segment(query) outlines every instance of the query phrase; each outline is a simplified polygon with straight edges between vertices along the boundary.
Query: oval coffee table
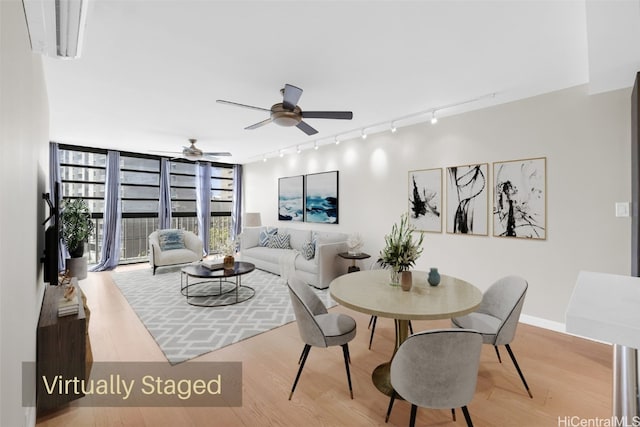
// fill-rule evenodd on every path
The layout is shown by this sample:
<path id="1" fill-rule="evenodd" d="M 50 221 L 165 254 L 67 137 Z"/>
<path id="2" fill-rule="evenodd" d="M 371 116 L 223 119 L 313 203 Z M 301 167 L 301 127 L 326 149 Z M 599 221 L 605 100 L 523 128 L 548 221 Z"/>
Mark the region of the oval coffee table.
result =
<path id="1" fill-rule="evenodd" d="M 241 284 L 242 276 L 255 270 L 255 265 L 248 262 L 236 261 L 233 268 L 210 269 L 200 264 L 189 265 L 181 269 L 181 292 L 186 298 L 187 304 L 204 307 L 218 307 L 236 304 L 249 300 L 255 295 L 255 289 Z M 203 279 L 203 280 L 190 282 L 190 278 Z"/>

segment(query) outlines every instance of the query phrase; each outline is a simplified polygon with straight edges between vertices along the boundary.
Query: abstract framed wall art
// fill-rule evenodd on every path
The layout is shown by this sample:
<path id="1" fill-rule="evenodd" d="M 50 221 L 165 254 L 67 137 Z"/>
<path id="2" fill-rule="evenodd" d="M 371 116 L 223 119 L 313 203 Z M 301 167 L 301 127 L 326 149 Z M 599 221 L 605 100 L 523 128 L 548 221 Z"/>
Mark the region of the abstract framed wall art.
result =
<path id="1" fill-rule="evenodd" d="M 304 215 L 304 178 L 302 174 L 298 176 L 279 178 L 278 185 L 278 219 L 281 221 L 303 221 Z"/>
<path id="2" fill-rule="evenodd" d="M 442 233 L 442 168 L 437 169 L 415 170 L 408 172 L 408 183 L 409 219 L 410 225 L 414 226 L 416 230 L 420 231 Z"/>
<path id="3" fill-rule="evenodd" d="M 488 235 L 488 163 L 450 167 L 446 167 L 447 195 L 447 202 L 446 221 L 448 233 L 474 235 Z"/>
<path id="4" fill-rule="evenodd" d="M 338 204 L 339 200 L 338 189 L 338 171 L 327 172 L 305 175 L 305 222 L 320 223 L 338 224 Z"/>
<path id="5" fill-rule="evenodd" d="M 493 236 L 538 239 L 546 240 L 546 157 L 506 161 L 493 163 Z"/>

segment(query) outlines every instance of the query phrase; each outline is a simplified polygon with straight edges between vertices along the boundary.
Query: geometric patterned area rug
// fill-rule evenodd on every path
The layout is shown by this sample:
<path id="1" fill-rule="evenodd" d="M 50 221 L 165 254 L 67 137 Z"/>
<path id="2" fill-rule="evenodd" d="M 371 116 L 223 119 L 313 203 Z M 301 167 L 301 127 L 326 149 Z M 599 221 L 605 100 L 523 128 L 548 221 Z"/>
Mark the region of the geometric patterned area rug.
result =
<path id="1" fill-rule="evenodd" d="M 171 364 L 176 364 L 273 329 L 295 320 L 287 287 L 281 277 L 261 270 L 256 270 L 242 277 L 242 285 L 251 286 L 255 291 L 254 297 L 244 302 L 233 305 L 218 307 L 201 307 L 189 305 L 180 290 L 180 271 L 182 266 L 158 269 L 154 276 L 150 268 L 112 273 L 112 278 L 128 302 L 154 339 Z M 328 308 L 337 305 L 330 297 L 328 289 L 322 290 L 312 288 Z"/>

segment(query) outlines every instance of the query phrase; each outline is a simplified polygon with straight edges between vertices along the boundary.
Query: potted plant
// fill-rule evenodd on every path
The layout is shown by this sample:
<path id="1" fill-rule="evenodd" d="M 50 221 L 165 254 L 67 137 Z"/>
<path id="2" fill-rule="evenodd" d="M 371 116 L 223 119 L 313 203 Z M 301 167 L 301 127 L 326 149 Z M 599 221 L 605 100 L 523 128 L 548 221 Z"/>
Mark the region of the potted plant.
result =
<path id="1" fill-rule="evenodd" d="M 414 265 L 417 258 L 421 255 L 423 250 L 422 245 L 424 236 L 421 232 L 418 238 L 414 240 L 412 235 L 416 228 L 409 224 L 408 214 L 404 213 L 401 217 L 400 223 L 393 225 L 391 233 L 385 236 L 385 247 L 380 253 L 378 261 L 382 267 L 391 268 L 391 283 L 397 285 L 400 281 L 400 273 L 408 270 Z"/>
<path id="2" fill-rule="evenodd" d="M 92 234 L 94 230 L 94 226 L 88 206 L 84 199 L 65 199 L 61 215 L 62 233 L 62 238 L 66 246 L 69 253 L 72 258 L 79 258 L 83 256 L 85 243 Z"/>

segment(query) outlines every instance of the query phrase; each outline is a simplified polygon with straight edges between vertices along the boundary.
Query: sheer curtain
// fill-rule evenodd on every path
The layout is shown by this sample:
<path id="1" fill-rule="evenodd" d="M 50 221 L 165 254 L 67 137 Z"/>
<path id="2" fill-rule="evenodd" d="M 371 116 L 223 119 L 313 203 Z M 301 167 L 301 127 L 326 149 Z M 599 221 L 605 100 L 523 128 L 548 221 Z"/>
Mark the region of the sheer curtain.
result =
<path id="1" fill-rule="evenodd" d="M 62 183 L 60 161 L 59 148 L 58 143 L 50 142 L 49 157 L 49 165 L 50 169 L 49 176 L 49 188 L 51 200 L 59 210 L 62 208 Z M 61 271 L 65 269 L 66 260 L 69 256 L 66 246 L 60 237 L 58 247 L 58 267 Z M 55 192 L 56 182 L 59 186 L 58 200 L 55 200 Z"/>
<path id="2" fill-rule="evenodd" d="M 101 259 L 99 263 L 90 269 L 90 271 L 100 271 L 109 270 L 115 268 L 118 264 L 120 253 L 120 237 L 121 215 L 121 208 L 119 195 L 120 183 L 120 152 L 109 150 L 107 156 L 105 194 L 104 198 L 105 202 L 103 223 Z"/>
<path id="3" fill-rule="evenodd" d="M 159 220 L 158 229 L 166 229 L 171 228 L 171 222 L 172 218 L 171 211 L 171 196 L 170 181 L 169 160 L 165 158 L 161 158 L 160 179 L 160 189 L 159 212 Z"/>
<path id="4" fill-rule="evenodd" d="M 198 162 L 196 165 L 196 199 L 198 223 L 198 234 L 203 243 L 203 252 L 204 256 L 209 255 L 210 226 L 211 212 L 211 168 L 209 162 Z"/>
<path id="5" fill-rule="evenodd" d="M 235 241 L 242 231 L 242 165 L 236 164 L 233 168 L 233 177 L 234 183 L 233 196 L 232 215 L 231 238 Z"/>

